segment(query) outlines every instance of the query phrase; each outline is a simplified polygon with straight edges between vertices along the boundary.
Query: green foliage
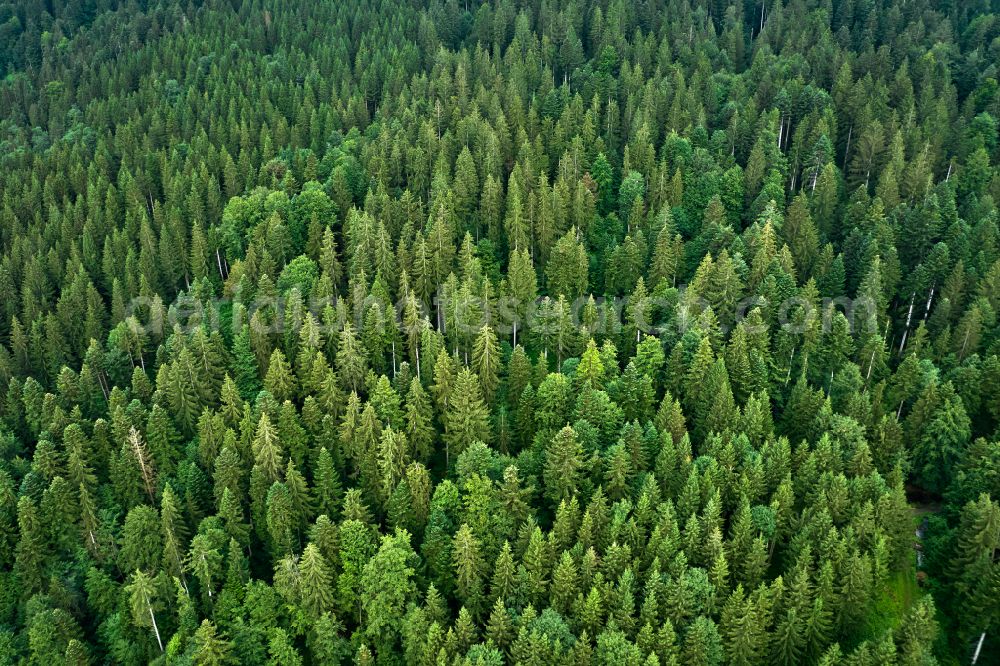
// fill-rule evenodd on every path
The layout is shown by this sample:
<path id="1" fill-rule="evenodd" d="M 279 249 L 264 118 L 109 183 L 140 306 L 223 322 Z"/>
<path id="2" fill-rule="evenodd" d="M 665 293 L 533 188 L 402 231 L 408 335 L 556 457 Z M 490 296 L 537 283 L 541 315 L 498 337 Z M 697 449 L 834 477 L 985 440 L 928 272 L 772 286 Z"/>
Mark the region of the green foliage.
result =
<path id="1" fill-rule="evenodd" d="M 979 664 L 995 658 L 1000 627 L 1000 445 L 1000 259 L 996 8 L 989 3 L 783 0 L 762 6 L 655 2 L 519 3 L 114 3 L 0 3 L 0 654 L 11 663 L 709 664 L 965 663 L 983 635 Z M 909 500 L 923 512 L 917 572 Z"/>
<path id="2" fill-rule="evenodd" d="M 288 263 L 282 270 L 277 282 L 278 289 L 285 292 L 295 288 L 303 294 L 309 294 L 319 273 L 315 262 L 306 256 L 300 255 Z"/>

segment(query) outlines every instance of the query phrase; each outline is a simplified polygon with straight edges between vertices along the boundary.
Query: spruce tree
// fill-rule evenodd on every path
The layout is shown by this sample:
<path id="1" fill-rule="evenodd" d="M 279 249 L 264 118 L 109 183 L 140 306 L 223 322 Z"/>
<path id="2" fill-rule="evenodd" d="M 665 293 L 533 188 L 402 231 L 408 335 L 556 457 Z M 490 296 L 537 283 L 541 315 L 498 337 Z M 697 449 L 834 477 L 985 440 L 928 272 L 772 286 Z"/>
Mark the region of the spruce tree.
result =
<path id="1" fill-rule="evenodd" d="M 452 454 L 458 455 L 473 442 L 478 441 L 489 444 L 489 414 L 481 396 L 479 381 L 470 370 L 464 368 L 458 372 L 450 398 L 450 403 L 445 414 L 445 431 L 443 437 L 446 444 L 446 465 Z"/>

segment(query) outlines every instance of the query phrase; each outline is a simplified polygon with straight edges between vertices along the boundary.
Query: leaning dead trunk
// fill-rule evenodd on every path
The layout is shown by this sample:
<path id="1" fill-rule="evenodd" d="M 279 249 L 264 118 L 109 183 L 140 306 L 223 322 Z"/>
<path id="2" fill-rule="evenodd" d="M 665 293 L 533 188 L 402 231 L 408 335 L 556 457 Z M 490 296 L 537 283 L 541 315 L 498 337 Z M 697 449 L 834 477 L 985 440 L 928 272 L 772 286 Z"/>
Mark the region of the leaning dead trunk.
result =
<path id="1" fill-rule="evenodd" d="M 151 604 L 149 604 L 147 599 L 147 606 L 148 610 L 151 620 L 154 631 L 158 644 L 161 653 L 165 651 L 162 642 L 162 641 L 155 618 L 155 615 L 152 608 Z"/>

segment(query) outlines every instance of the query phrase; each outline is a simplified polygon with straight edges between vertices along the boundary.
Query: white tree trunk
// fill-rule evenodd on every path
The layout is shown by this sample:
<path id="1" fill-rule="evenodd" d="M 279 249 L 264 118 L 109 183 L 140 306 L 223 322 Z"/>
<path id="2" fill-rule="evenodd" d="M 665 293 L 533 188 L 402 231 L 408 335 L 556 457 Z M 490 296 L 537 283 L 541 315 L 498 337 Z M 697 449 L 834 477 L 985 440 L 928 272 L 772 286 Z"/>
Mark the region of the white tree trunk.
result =
<path id="1" fill-rule="evenodd" d="M 147 604 L 148 609 L 154 631 L 158 644 L 161 654 L 164 650 L 161 638 L 155 618 L 155 616 L 151 605 Z"/>
<path id="2" fill-rule="evenodd" d="M 987 632 L 983 631 L 980 637 L 971 663 L 974 665 L 977 661 L 985 638 L 986 633 Z"/>

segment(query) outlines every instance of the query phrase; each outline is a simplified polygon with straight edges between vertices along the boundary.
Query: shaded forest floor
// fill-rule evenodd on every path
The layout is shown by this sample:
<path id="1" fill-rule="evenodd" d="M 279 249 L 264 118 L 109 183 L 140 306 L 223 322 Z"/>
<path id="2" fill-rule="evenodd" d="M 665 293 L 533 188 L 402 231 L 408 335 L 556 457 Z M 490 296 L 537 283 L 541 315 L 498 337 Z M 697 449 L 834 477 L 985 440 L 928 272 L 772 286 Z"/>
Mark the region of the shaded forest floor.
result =
<path id="1" fill-rule="evenodd" d="M 883 635 L 885 631 L 898 629 L 902 619 L 913 604 L 927 592 L 918 585 L 916 564 L 915 560 L 906 568 L 894 573 L 883 587 L 880 594 L 876 598 L 866 619 L 864 639 L 875 639 Z"/>
<path id="2" fill-rule="evenodd" d="M 878 594 L 865 619 L 865 624 L 862 636 L 862 640 L 875 640 L 889 630 L 897 630 L 911 607 L 923 596 L 931 593 L 928 584 L 920 582 L 921 568 L 918 564 L 918 555 L 921 537 L 918 533 L 928 515 L 939 513 L 943 506 L 939 498 L 928 494 L 915 487 L 907 486 L 907 494 L 910 502 L 914 533 L 914 551 L 907 566 L 891 575 Z M 937 655 L 940 665 L 961 663 L 948 649 L 947 643 L 943 642 L 938 646 Z M 938 623 L 944 622 L 940 608 L 938 608 Z"/>

